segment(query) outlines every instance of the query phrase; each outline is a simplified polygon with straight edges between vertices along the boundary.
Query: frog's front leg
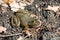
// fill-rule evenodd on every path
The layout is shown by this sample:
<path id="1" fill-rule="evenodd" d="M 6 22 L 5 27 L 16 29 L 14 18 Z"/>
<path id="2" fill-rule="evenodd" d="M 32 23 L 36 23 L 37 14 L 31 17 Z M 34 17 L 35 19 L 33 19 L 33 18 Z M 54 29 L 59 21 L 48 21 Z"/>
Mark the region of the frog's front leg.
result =
<path id="1" fill-rule="evenodd" d="M 21 27 L 20 26 L 20 21 L 18 17 L 16 16 L 15 16 L 11 18 L 11 25 L 15 28 Z"/>
<path id="2" fill-rule="evenodd" d="M 21 21 L 21 24 L 23 28 L 23 30 L 28 30 L 29 27 L 27 22 L 23 21 Z"/>
<path id="3" fill-rule="evenodd" d="M 29 35 L 30 31 L 29 33 L 29 27 L 27 22 L 23 20 L 22 22 L 21 20 L 21 25 L 24 27 L 22 32 L 28 35 Z"/>

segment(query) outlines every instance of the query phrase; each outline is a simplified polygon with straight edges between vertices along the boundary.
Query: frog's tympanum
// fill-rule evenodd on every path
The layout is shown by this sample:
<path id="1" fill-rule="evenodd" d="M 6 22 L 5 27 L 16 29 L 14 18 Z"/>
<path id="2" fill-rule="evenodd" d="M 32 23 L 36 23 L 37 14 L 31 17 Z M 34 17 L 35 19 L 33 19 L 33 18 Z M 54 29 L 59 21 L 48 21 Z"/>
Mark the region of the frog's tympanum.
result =
<path id="1" fill-rule="evenodd" d="M 17 28 L 21 26 L 21 24 L 24 29 L 28 29 L 29 27 L 33 27 L 34 26 L 35 27 L 39 25 L 40 23 L 40 21 L 37 16 L 31 13 L 30 13 L 27 11 L 19 9 L 16 13 L 15 11 L 15 14 L 13 18 L 12 16 L 11 23 L 13 26 L 13 27 Z"/>

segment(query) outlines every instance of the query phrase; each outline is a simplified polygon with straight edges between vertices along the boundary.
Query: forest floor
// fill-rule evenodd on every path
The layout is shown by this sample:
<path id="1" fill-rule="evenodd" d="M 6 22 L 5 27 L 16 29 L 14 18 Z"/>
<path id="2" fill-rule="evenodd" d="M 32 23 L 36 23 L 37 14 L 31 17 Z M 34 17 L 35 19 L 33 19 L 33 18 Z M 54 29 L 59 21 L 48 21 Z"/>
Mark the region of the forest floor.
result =
<path id="1" fill-rule="evenodd" d="M 17 3 L 20 3 L 20 1 L 16 2 L 16 4 L 14 3 L 13 4 L 10 4 L 10 2 L 7 2 L 8 4 L 5 3 L 3 2 L 3 3 L 0 1 L 0 28 L 1 30 L 0 30 L 0 40 L 60 40 L 60 0 L 32 0 L 32 1 L 23 1 L 23 3 L 21 3 L 21 5 L 18 5 L 18 7 L 17 7 Z M 25 34 L 21 32 L 23 28 L 18 28 L 18 30 L 12 27 L 12 25 L 11 25 L 11 21 L 10 21 L 11 19 L 9 19 L 14 16 L 14 12 L 16 12 L 16 10 L 18 10 L 20 8 L 24 10 L 27 10 L 28 12 L 30 12 L 36 15 L 37 16 L 38 16 L 42 23 L 41 23 L 41 26 L 39 26 L 37 29 L 32 28 L 30 30 L 32 35 L 33 35 L 33 37 L 30 36 L 27 36 Z M 16 6 L 17 9 L 13 8 L 11 8 Z M 29 4 L 29 2 L 32 4 Z M 26 2 L 26 4 L 24 2 Z M 22 4 L 24 4 L 23 6 Z M 38 30 L 37 32 L 36 30 Z M 2 30 L 2 29 L 4 29 Z M 6 31 L 8 31 L 6 32 Z M 8 5 L 9 4 L 9 5 Z M 14 6 L 13 5 L 14 5 Z"/>

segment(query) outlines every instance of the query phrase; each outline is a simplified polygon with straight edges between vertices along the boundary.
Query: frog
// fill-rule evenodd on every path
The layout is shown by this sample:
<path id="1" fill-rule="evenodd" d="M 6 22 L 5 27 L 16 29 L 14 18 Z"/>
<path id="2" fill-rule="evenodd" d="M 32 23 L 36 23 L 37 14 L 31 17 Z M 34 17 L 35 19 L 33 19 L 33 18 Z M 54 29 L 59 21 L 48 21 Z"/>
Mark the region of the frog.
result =
<path id="1" fill-rule="evenodd" d="M 39 19 L 37 15 L 36 17 L 36 15 L 29 12 L 25 10 L 19 9 L 18 11 L 13 14 L 15 14 L 14 17 L 11 18 L 11 23 L 14 28 L 22 27 L 21 26 L 22 24 L 23 30 L 28 30 L 31 26 L 31 28 L 34 27 L 38 26 L 40 23 L 40 19 Z"/>

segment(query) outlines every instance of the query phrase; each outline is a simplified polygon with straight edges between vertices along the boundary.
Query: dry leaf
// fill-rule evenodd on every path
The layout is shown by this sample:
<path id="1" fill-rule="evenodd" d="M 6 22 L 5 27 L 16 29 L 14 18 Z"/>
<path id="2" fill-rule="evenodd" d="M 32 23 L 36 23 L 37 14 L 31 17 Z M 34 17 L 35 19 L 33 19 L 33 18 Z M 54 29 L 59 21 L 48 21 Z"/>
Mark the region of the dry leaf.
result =
<path id="1" fill-rule="evenodd" d="M 59 6 L 55 6 L 51 7 L 53 6 L 49 6 L 44 10 L 51 10 L 55 12 L 57 12 L 59 8 Z"/>
<path id="2" fill-rule="evenodd" d="M 21 2 L 17 3 L 16 0 L 11 3 L 10 4 L 11 10 L 16 12 L 16 11 L 20 9 L 18 8 L 24 9 L 26 7 L 23 7 L 27 5 L 26 4 Z"/>
<path id="3" fill-rule="evenodd" d="M 7 29 L 5 27 L 1 26 L 0 27 L 0 34 L 3 30 L 5 33 Z"/>
<path id="4" fill-rule="evenodd" d="M 14 2 L 10 4 L 11 10 L 17 12 L 15 11 L 19 10 L 19 6 L 18 3 Z"/>

